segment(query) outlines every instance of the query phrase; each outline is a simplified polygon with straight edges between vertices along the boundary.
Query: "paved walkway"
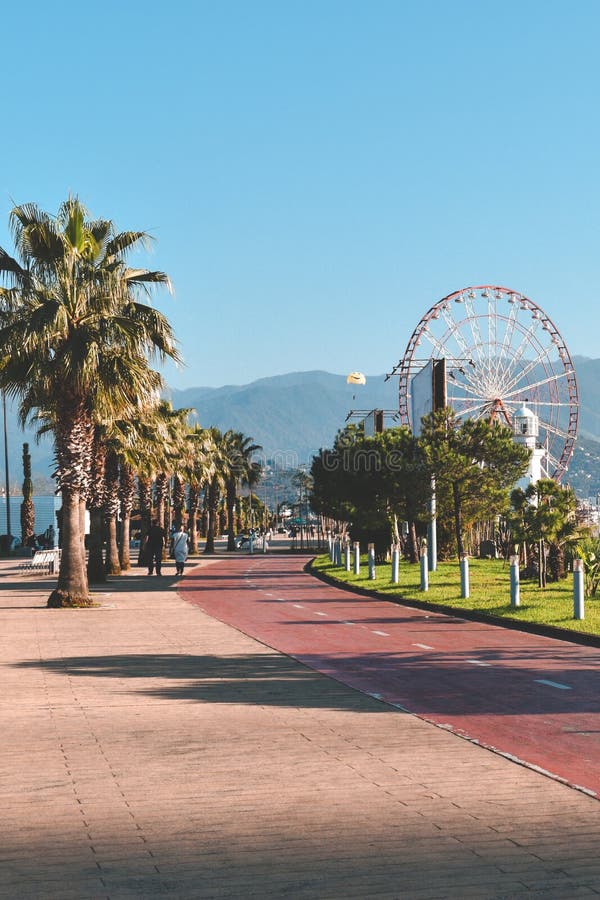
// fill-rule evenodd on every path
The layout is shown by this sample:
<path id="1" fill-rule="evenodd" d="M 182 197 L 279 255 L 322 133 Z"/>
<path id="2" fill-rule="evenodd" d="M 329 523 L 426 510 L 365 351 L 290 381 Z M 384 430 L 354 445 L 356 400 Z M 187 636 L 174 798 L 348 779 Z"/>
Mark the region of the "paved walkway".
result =
<path id="1" fill-rule="evenodd" d="M 206 613 L 308 666 L 363 692 L 526 763 L 600 798 L 600 650 L 596 648 L 447 614 L 410 607 L 346 590 L 307 575 L 304 570 L 310 556 L 259 555 L 224 558 L 200 578 L 190 577 L 178 588 L 185 598 L 198 604 Z"/>
<path id="2" fill-rule="evenodd" d="M 211 617 L 176 594 L 174 579 L 138 575 L 115 578 L 97 597 L 99 608 L 78 611 L 45 609 L 51 583 L 3 569 L 0 575 L 0 800 L 0 898 L 80 899 L 91 898 L 369 898 L 571 898 L 600 895 L 600 802 L 320 675 Z"/>

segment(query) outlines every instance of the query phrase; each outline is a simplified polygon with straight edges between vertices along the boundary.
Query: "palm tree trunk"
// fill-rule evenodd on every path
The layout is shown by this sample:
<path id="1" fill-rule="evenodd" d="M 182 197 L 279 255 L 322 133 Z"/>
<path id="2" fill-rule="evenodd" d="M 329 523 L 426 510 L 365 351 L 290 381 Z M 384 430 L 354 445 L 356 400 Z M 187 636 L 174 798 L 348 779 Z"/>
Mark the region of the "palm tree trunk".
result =
<path id="1" fill-rule="evenodd" d="M 130 542 L 130 530 L 131 516 L 129 512 L 123 516 L 121 523 L 121 532 L 119 546 L 119 558 L 122 571 L 127 571 L 131 569 Z"/>
<path id="2" fill-rule="evenodd" d="M 199 495 L 198 487 L 190 484 L 189 493 L 189 503 L 188 510 L 189 518 L 188 531 L 190 538 L 190 554 L 198 554 L 198 539 L 197 518 Z"/>
<path id="3" fill-rule="evenodd" d="M 103 554 L 103 546 L 104 526 L 102 510 L 96 507 L 92 507 L 90 511 L 90 530 L 88 544 L 88 555 L 87 570 L 88 578 L 91 583 L 106 582 Z"/>
<path id="4" fill-rule="evenodd" d="M 119 483 L 119 466 L 117 454 L 111 448 L 106 454 L 106 478 L 105 521 L 107 528 L 107 538 L 105 568 L 107 574 L 119 574 L 121 570 L 120 566 L 117 539 L 117 518 L 119 503 L 118 497 Z"/>
<path id="5" fill-rule="evenodd" d="M 185 511 L 185 484 L 179 475 L 175 474 L 173 481 L 173 524 L 176 530 L 178 530 L 183 522 Z"/>
<path id="6" fill-rule="evenodd" d="M 107 538 L 106 561 L 105 566 L 107 574 L 111 574 L 115 575 L 120 574 L 121 570 L 119 558 L 119 554 L 117 536 L 117 520 L 116 516 L 112 515 L 106 520 L 107 530 Z"/>
<path id="7" fill-rule="evenodd" d="M 48 599 L 47 605 L 52 608 L 92 606 L 92 601 L 89 592 L 85 566 L 85 558 L 82 553 L 81 529 L 80 524 L 80 498 L 78 492 L 73 492 L 65 485 L 62 492 L 62 551 L 57 586 Z"/>
<path id="8" fill-rule="evenodd" d="M 208 516 L 207 527 L 206 542 L 204 550 L 205 553 L 215 553 L 215 534 L 217 523 L 219 491 L 216 481 L 212 481 L 208 486 L 207 499 L 207 512 Z"/>
<path id="9" fill-rule="evenodd" d="M 131 568 L 130 551 L 130 527 L 131 513 L 133 506 L 133 499 L 135 488 L 135 480 L 132 466 L 122 461 L 120 471 L 119 494 L 122 525 L 119 548 L 119 556 L 121 568 L 124 572 Z"/>
<path id="10" fill-rule="evenodd" d="M 169 523 L 166 522 L 166 516 L 168 489 L 168 477 L 166 473 L 162 472 L 157 477 L 155 482 L 157 517 L 161 526 L 165 531 L 169 536 Z M 165 541 L 162 557 L 166 560 L 168 553 L 168 541 Z"/>
<path id="11" fill-rule="evenodd" d="M 228 528 L 228 536 L 227 551 L 235 551 L 235 505 L 237 493 L 235 480 L 228 479 L 226 486 L 226 501 Z"/>
<path id="12" fill-rule="evenodd" d="M 101 437 L 100 429 L 98 425 L 94 430 L 92 462 L 90 476 L 89 504 L 90 512 L 90 531 L 88 543 L 88 553 L 87 572 L 89 581 L 93 583 L 106 582 L 103 554 L 103 521 L 102 510 L 104 503 L 106 446 Z"/>
<path id="13" fill-rule="evenodd" d="M 146 540 L 150 529 L 152 509 L 152 486 L 150 478 L 138 474 L 138 498 L 139 502 L 141 526 L 140 533 L 140 545 L 137 564 L 141 566 L 147 565 L 148 560 L 147 555 Z"/>

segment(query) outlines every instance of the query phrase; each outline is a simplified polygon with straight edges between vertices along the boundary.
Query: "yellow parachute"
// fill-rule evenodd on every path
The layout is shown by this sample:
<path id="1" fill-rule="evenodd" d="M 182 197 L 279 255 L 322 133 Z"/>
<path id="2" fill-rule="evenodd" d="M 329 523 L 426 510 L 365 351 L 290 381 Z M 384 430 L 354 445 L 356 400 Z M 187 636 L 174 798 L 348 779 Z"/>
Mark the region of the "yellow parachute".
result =
<path id="1" fill-rule="evenodd" d="M 362 385 L 366 384 L 366 378 L 364 374 L 360 372 L 355 371 L 350 373 L 347 377 L 347 384 L 358 384 Z"/>

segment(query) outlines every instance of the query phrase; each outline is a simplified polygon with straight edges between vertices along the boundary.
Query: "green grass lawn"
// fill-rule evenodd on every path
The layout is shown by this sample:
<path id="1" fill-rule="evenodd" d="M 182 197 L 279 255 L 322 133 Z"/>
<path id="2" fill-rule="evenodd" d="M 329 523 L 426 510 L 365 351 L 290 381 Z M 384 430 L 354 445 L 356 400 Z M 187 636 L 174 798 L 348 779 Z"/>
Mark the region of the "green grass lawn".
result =
<path id="1" fill-rule="evenodd" d="M 368 580 L 367 556 L 361 557 L 361 573 L 357 576 L 341 567 L 333 566 L 328 555 L 321 555 L 313 562 L 313 569 L 348 585 L 375 591 L 384 599 L 424 601 L 461 610 L 468 610 L 518 621 L 552 626 L 589 634 L 600 635 L 600 600 L 585 600 L 585 620 L 574 620 L 573 615 L 573 579 L 571 575 L 558 584 L 550 583 L 544 591 L 534 582 L 522 580 L 520 586 L 521 607 L 510 608 L 510 565 L 500 560 L 469 560 L 470 580 L 470 596 L 467 600 L 460 597 L 460 569 L 457 561 L 439 563 L 437 571 L 429 574 L 429 591 L 420 591 L 420 566 L 401 560 L 398 585 L 391 582 L 391 564 L 377 564 L 375 580 Z"/>

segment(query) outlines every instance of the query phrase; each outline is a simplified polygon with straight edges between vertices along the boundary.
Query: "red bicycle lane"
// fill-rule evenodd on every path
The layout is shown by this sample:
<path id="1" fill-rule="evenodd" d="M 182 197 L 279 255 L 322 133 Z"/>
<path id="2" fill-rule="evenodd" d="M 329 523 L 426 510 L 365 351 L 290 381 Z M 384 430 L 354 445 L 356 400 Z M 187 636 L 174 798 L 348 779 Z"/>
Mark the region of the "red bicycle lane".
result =
<path id="1" fill-rule="evenodd" d="M 310 557 L 259 555 L 229 558 L 192 571 L 177 588 L 181 596 L 214 617 L 310 667 L 345 684 L 545 772 L 594 795 L 600 795 L 600 650 L 549 638 L 370 598 L 326 584 L 302 570 Z"/>

